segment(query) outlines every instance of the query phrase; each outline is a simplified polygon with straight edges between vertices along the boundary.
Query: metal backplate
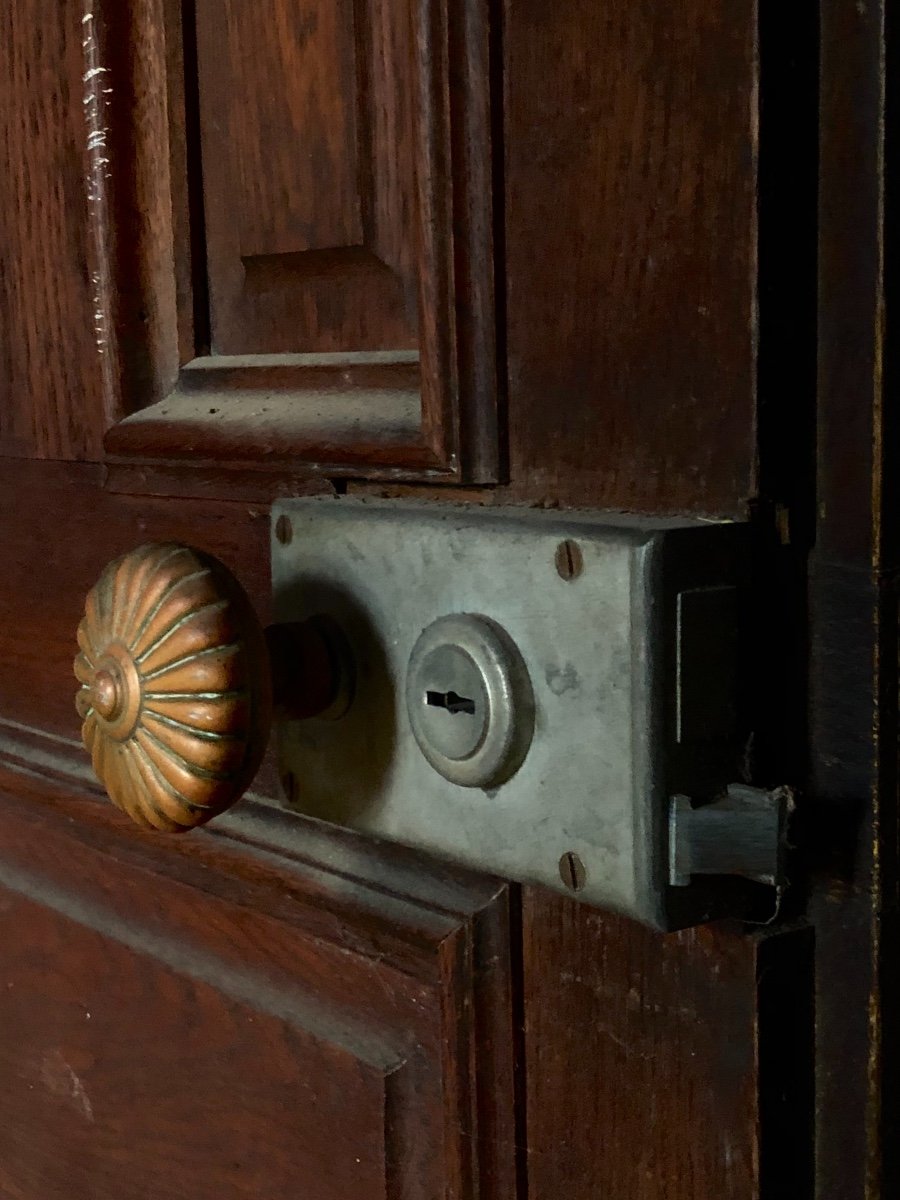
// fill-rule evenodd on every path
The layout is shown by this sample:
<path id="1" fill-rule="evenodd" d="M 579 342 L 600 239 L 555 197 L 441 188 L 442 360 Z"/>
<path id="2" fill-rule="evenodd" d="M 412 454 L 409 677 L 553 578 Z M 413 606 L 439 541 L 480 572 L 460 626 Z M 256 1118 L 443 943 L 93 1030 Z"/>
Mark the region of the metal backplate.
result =
<path id="1" fill-rule="evenodd" d="M 668 799 L 676 793 L 712 795 L 733 778 L 743 734 L 737 715 L 735 594 L 744 537 L 739 527 L 704 523 L 401 502 L 310 498 L 278 503 L 273 511 L 272 563 L 276 620 L 290 622 L 325 613 L 342 626 L 355 660 L 355 697 L 343 718 L 284 722 L 279 730 L 281 773 L 292 778 L 292 803 L 305 813 L 422 849 L 505 877 L 536 882 L 664 927 L 707 916 L 708 902 L 691 888 L 669 888 Z M 410 726 L 405 693 L 409 659 L 423 630 L 449 614 L 478 614 L 499 625 L 518 647 L 533 691 L 533 735 L 523 762 L 502 785 L 487 790 L 459 785 L 441 776 L 422 753 Z M 682 652 L 699 634 L 690 624 L 693 611 L 708 634 L 700 679 Z"/>

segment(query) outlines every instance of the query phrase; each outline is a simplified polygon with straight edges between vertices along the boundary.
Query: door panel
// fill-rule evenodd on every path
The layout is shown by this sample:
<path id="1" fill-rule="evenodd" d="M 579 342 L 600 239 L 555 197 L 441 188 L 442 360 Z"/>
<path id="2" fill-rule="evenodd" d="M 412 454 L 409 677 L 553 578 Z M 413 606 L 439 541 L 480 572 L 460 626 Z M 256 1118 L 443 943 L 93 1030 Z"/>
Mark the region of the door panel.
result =
<path id="1" fill-rule="evenodd" d="M 684 931 L 664 938 L 613 915 L 590 912 L 532 889 L 524 897 L 524 1002 L 528 1023 L 526 1070 L 528 1129 L 533 1152 L 529 1165 L 529 1197 L 551 1200 L 562 1190 L 574 1200 L 590 1200 L 599 1193 L 645 1200 L 712 1197 L 807 1196 L 812 1172 L 811 1112 L 812 1092 L 813 940 L 809 929 L 747 933 L 726 924 Z M 560 1022 L 574 1033 L 562 1046 L 553 1033 Z"/>
<path id="2" fill-rule="evenodd" d="M 884 330 L 884 5 L 838 1 L 823 12 L 821 81 L 816 78 L 817 17 L 805 24 L 800 70 L 773 4 L 577 0 L 288 2 L 19 0 L 0 51 L 0 130 L 10 192 L 0 211 L 0 892 L 2 1116 L 0 1190 L 11 1196 L 256 1195 L 584 1198 L 608 1191 L 625 1200 L 794 1197 L 878 1195 L 879 1142 L 891 1119 L 892 978 L 883 929 L 895 907 L 896 531 L 890 519 L 890 416 L 880 394 L 892 370 Z M 780 921 L 763 930 L 724 925 L 665 938 L 534 889 L 509 888 L 285 814 L 271 758 L 238 812 L 181 840 L 140 834 L 104 802 L 78 746 L 71 661 L 83 596 L 107 560 L 149 539 L 178 538 L 222 557 L 269 619 L 268 502 L 278 494 L 347 492 L 751 518 L 767 555 L 758 593 L 774 633 L 757 651 L 769 706 L 746 765 L 758 781 L 808 783 L 829 802 L 811 812 Z M 778 117 L 803 89 L 808 108 L 819 85 L 830 104 L 822 147 L 819 481 L 812 481 L 814 397 L 806 377 L 816 281 L 812 260 L 792 257 L 792 234 L 816 225 L 807 145 L 801 181 Z M 806 732 L 807 641 L 813 645 L 812 732 Z M 807 614 L 805 569 L 815 530 L 814 605 Z M 846 471 L 846 429 L 861 452 Z M 821 1125 L 815 1164 L 810 1124 L 814 1107 Z"/>
<path id="3" fill-rule="evenodd" d="M 85 19 L 88 200 L 98 336 L 105 359 L 106 410 L 123 419 L 109 428 L 105 444 L 113 463 L 203 462 L 254 470 L 269 479 L 293 475 L 304 462 L 323 472 L 490 481 L 497 476 L 496 325 L 493 276 L 494 174 L 489 67 L 492 32 L 488 5 L 346 3 L 331 8 L 287 2 L 179 5 L 164 0 L 129 6 L 96 4 Z"/>
<path id="4" fill-rule="evenodd" d="M 820 174 L 818 380 L 816 482 L 818 504 L 809 573 L 811 631 L 809 683 L 810 794 L 816 798 L 809 816 L 807 863 L 812 891 L 810 914 L 817 928 L 817 1034 L 822 1051 L 816 1094 L 817 1125 L 830 1133 L 820 1141 L 816 1167 L 817 1195 L 835 1200 L 852 1190 L 887 1196 L 896 1192 L 900 1175 L 900 1086 L 896 955 L 900 834 L 898 830 L 898 602 L 900 595 L 900 550 L 896 339 L 888 318 L 897 285 L 891 214 L 896 172 L 896 82 L 884 41 L 893 46 L 896 23 L 886 4 L 878 3 L 863 14 L 849 6 L 826 7 L 822 14 Z"/>
<path id="5" fill-rule="evenodd" d="M 211 286 L 211 346 L 216 354 L 418 349 L 416 190 L 419 159 L 416 152 L 418 98 L 429 86 L 406 68 L 416 61 L 414 6 L 379 3 L 300 6 L 284 0 L 263 7 L 235 1 L 200 4 L 197 14 L 200 143 L 207 253 Z"/>
<path id="6" fill-rule="evenodd" d="M 187 503 L 114 496 L 102 488 L 103 468 L 88 464 L 42 464 L 20 460 L 6 462 L 0 475 L 0 512 L 17 515 L 4 529 L 4 583 L 0 596 L 0 716 L 15 716 L 20 723 L 75 737 L 79 726 L 74 714 L 73 637 L 82 613 L 85 596 L 108 561 L 147 541 L 183 541 L 221 557 L 242 582 L 263 622 L 269 620 L 268 514 L 264 507 L 195 500 Z"/>
<path id="7" fill-rule="evenodd" d="M 294 1197 L 298 1187 L 321 1198 L 435 1196 L 452 1187 L 455 1194 L 511 1195 L 514 1166 L 508 907 L 503 885 L 423 867 L 409 855 L 366 850 L 352 840 L 312 834 L 326 867 L 284 852 L 294 833 L 281 815 L 260 809 L 229 820 L 209 835 L 173 846 L 133 836 L 104 803 L 71 800 L 81 761 L 57 741 L 39 763 L 1 770 L 0 938 L 17 956 L 6 956 L 1 1004 L 4 1088 L 0 1142 L 0 1188 L 5 1196 L 41 1198 L 179 1196 Z"/>

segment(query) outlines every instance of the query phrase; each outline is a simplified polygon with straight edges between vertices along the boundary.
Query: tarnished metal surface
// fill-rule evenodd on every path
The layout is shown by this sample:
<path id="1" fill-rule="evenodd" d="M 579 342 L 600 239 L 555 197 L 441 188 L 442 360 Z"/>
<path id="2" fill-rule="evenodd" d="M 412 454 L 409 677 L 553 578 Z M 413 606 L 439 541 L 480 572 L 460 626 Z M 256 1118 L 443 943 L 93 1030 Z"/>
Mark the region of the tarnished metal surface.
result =
<path id="1" fill-rule="evenodd" d="M 738 784 L 729 785 L 724 797 L 705 805 L 694 806 L 689 797 L 679 795 L 672 798 L 670 806 L 669 848 L 670 852 L 670 883 L 676 886 L 688 886 L 696 875 L 736 875 L 775 887 L 783 887 L 787 821 L 791 804 L 789 792 L 784 787 L 770 791 Z"/>
<path id="2" fill-rule="evenodd" d="M 741 737 L 730 696 L 739 686 L 727 647 L 735 644 L 733 589 L 741 568 L 743 535 L 739 527 L 706 523 L 382 501 L 306 498 L 276 504 L 272 522 L 289 515 L 294 535 L 287 545 L 273 535 L 272 552 L 276 618 L 287 622 L 325 613 L 342 625 L 356 661 L 355 701 L 341 720 L 287 721 L 279 731 L 282 770 L 295 779 L 294 806 L 309 814 L 402 842 L 496 874 L 572 892 L 561 872 L 560 861 L 579 862 L 579 898 L 663 926 L 701 919 L 715 908 L 701 889 L 669 887 L 668 800 L 679 791 L 711 798 L 734 778 Z M 408 663 L 421 633 L 441 617 L 477 613 L 501 626 L 519 649 L 533 691 L 534 733 L 521 765 L 502 785 L 485 789 L 461 786 L 440 776 L 422 753 L 411 728 L 406 701 Z M 702 591 L 711 631 L 724 626 L 723 648 L 704 655 L 703 680 L 681 659 L 684 598 Z M 709 694 L 728 709 L 705 742 L 702 707 Z M 560 546 L 568 547 L 564 562 L 578 561 L 578 571 L 560 570 Z"/>
<path id="3" fill-rule="evenodd" d="M 499 625 L 483 616 L 469 613 L 441 617 L 421 633 L 412 652 L 406 674 L 407 715 L 419 748 L 437 772 L 449 780 L 466 787 L 495 787 L 508 781 L 524 761 L 534 736 L 534 698 L 528 671 L 514 642 Z"/>

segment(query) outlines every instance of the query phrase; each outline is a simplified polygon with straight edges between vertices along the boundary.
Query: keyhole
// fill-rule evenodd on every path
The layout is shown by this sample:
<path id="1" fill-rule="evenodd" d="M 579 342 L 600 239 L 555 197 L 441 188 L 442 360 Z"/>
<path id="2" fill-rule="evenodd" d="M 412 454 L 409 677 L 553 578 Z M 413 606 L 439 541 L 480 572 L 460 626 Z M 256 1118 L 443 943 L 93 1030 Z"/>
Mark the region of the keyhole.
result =
<path id="1" fill-rule="evenodd" d="M 442 708 L 454 715 L 462 713 L 469 715 L 475 715 L 476 705 L 474 700 L 460 696 L 454 691 L 446 692 L 426 691 L 426 702 L 430 707 Z"/>

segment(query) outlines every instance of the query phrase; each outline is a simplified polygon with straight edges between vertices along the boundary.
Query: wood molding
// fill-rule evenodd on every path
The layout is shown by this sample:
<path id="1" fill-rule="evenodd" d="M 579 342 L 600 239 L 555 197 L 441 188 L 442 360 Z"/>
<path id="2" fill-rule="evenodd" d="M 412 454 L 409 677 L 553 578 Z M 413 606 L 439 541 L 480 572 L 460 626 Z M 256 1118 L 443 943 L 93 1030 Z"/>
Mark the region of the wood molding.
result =
<path id="1" fill-rule="evenodd" d="M 900 476 L 897 469 L 900 415 L 896 402 L 897 350 L 889 323 L 897 271 L 893 253 L 892 197 L 896 187 L 895 13 L 881 0 L 862 10 L 851 4 L 828 4 L 821 9 L 819 70 L 818 347 L 815 504 L 805 515 L 811 535 L 808 587 L 808 796 L 800 832 L 811 916 L 817 928 L 817 969 L 816 1196 L 822 1200 L 895 1195 L 900 1181 L 900 1147 L 896 1135 L 900 1114 L 900 978 L 896 966 L 900 825 L 898 806 L 898 602 L 900 598 Z"/>
<path id="2" fill-rule="evenodd" d="M 224 496 L 229 470 L 296 471 L 372 478 L 494 482 L 498 473 L 498 363 L 493 273 L 495 165 L 492 138 L 492 40 L 498 36 L 495 4 L 359 0 L 308 23 L 275 0 L 271 22 L 240 42 L 241 6 L 146 0 L 136 6 L 94 5 L 85 46 L 99 81 L 89 100 L 100 148 L 88 151 L 89 205 L 107 410 L 122 417 L 107 432 L 106 451 L 112 466 L 219 460 Z M 305 157 L 294 151 L 298 122 L 312 151 Z M 391 69 L 396 56 L 412 57 L 414 71 Z M 284 76 L 276 88 L 258 86 L 259 75 Z M 319 61 L 332 61 L 335 70 L 319 73 Z"/>
<path id="3" fill-rule="evenodd" d="M 505 883 L 432 860 L 400 846 L 372 841 L 346 830 L 313 821 L 285 809 L 261 793 L 250 791 L 245 804 L 186 837 L 160 838 L 134 827 L 106 801 L 96 803 L 104 795 L 80 743 L 0 717 L 0 795 L 29 797 L 38 814 L 43 807 L 80 813 L 93 832 L 76 822 L 66 823 L 67 837 L 146 865 L 152 862 L 184 879 L 202 876 L 218 894 L 238 899 L 249 878 L 233 879 L 226 863 L 214 868 L 214 858 L 230 846 L 236 858 L 257 857 L 260 871 L 289 871 L 293 880 L 289 892 L 279 898 L 273 891 L 267 912 L 296 920 L 318 936 L 342 942 L 340 920 L 356 909 L 366 909 L 378 925 L 378 936 L 369 949 L 387 955 L 395 966 L 414 971 L 423 922 L 434 922 L 434 932 L 448 932 L 469 903 L 477 909 L 503 894 Z M 308 897 L 305 906 L 294 908 L 300 895 Z"/>
<path id="4" fill-rule="evenodd" d="M 78 744 L 3 720 L 0 726 L 0 922 L 26 922 L 32 954 L 19 957 L 2 995 L 5 1078 L 17 1080 L 2 1100 L 0 1185 L 5 1189 L 39 1169 L 43 1189 L 63 1186 L 54 1171 L 67 1169 L 67 1195 L 123 1196 L 104 1145 L 121 1140 L 120 1114 L 130 1113 L 129 1176 L 145 1188 L 168 1168 L 169 1122 L 208 1113 L 212 1124 L 177 1142 L 182 1182 L 196 1170 L 201 1190 L 210 1186 L 210 1141 L 224 1128 L 230 1150 L 215 1157 L 219 1193 L 251 1196 L 261 1178 L 265 1195 L 292 1195 L 297 1180 L 321 1171 L 315 1194 L 338 1199 L 356 1188 L 393 1200 L 407 1196 L 410 1177 L 430 1195 L 453 1193 L 505 1200 L 516 1193 L 509 897 L 506 886 L 294 816 L 256 799 L 183 838 L 142 833 L 89 789 Z M 77 1070 L 83 1093 L 46 1091 L 65 1063 Z M 65 1169 L 48 1150 L 47 1136 L 82 1147 Z M 142 1054 L 141 1087 L 122 1088 L 137 1053 Z M 36 1052 L 51 1025 L 58 1061 Z M 266 1135 L 245 1140 L 263 1119 Z M 340 1165 L 331 1163 L 336 1143 L 343 1148 Z"/>

